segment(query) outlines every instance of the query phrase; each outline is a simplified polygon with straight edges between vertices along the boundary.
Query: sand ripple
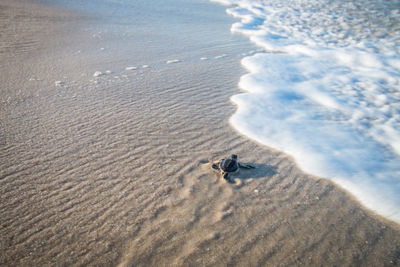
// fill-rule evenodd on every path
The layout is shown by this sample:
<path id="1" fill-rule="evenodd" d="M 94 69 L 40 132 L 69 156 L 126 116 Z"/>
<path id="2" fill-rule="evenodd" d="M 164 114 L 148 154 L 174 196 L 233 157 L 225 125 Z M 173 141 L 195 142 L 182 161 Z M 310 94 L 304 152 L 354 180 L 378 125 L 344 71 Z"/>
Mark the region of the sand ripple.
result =
<path id="1" fill-rule="evenodd" d="M 87 265 L 116 266 L 164 266 L 169 265 L 194 266 L 329 265 L 395 265 L 399 263 L 400 232 L 398 227 L 366 211 L 344 192 L 329 181 L 302 173 L 287 156 L 249 141 L 235 133 L 228 124 L 228 117 L 235 111 L 228 98 L 236 92 L 236 78 L 241 72 L 240 65 L 233 69 L 238 59 L 225 57 L 210 65 L 213 59 L 191 63 L 184 60 L 178 64 L 164 64 L 140 73 L 132 72 L 124 79 L 112 82 L 105 76 L 100 84 L 95 84 L 84 79 L 72 85 L 54 88 L 54 82 L 38 81 L 35 87 L 15 85 L 2 91 L 3 96 L 14 90 L 21 90 L 20 95 L 13 95 L 11 100 L 1 105 L 0 194 L 0 266 L 78 266 Z M 207 166 L 207 162 L 226 156 L 233 152 L 237 153 L 242 160 L 256 165 L 257 169 L 241 172 L 237 177 L 242 184 L 228 184 Z M 1 78 L 9 84 L 14 76 Z M 71 70 L 71 76 L 81 76 Z"/>

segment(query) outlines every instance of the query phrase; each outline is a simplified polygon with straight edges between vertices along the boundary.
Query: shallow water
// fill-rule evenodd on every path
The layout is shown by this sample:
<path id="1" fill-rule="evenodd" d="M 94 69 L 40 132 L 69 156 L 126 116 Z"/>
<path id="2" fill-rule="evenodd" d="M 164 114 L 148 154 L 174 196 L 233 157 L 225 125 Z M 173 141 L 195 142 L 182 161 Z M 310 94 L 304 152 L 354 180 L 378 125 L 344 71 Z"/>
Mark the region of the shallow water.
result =
<path id="1" fill-rule="evenodd" d="M 331 179 L 350 191 L 367 207 L 393 220 L 400 222 L 400 60 L 399 40 L 400 36 L 400 4 L 396 1 L 326 1 L 322 0 L 294 1 L 251 1 L 230 0 L 217 2 L 235 5 L 226 11 L 241 21 L 232 25 L 231 32 L 245 34 L 257 45 L 263 48 L 265 52 L 243 59 L 242 64 L 250 73 L 240 78 L 239 86 L 247 93 L 233 96 L 232 101 L 239 107 L 229 121 L 238 131 L 259 142 L 285 152 L 294 157 L 299 166 L 306 172 Z"/>

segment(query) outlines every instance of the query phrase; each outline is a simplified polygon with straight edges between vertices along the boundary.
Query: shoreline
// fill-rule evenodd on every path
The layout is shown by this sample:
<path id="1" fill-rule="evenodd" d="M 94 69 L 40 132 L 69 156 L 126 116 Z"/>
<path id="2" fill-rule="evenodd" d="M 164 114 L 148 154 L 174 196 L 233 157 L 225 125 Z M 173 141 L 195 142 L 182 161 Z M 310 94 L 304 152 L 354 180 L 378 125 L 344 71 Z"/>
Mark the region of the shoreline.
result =
<path id="1" fill-rule="evenodd" d="M 239 64 L 239 52 L 253 50 L 233 39 L 222 47 L 223 38 L 231 38 L 229 31 L 204 49 L 183 50 L 180 54 L 164 53 L 161 47 L 148 45 L 161 53 L 145 62 L 126 55 L 126 61 L 119 62 L 124 55 L 112 54 L 120 48 L 112 46 L 106 31 L 99 35 L 96 26 L 73 27 L 68 23 L 71 13 L 51 13 L 55 21 L 53 30 L 72 29 L 66 33 L 77 36 L 73 44 L 59 39 L 52 44 L 43 43 L 44 53 L 32 55 L 31 60 L 24 61 L 23 83 L 19 70 L 2 64 L 2 78 L 8 88 L 2 88 L 2 103 L 6 103 L 0 114 L 3 123 L 0 182 L 1 265 L 118 265 L 122 266 L 149 265 L 251 265 L 335 264 L 396 265 L 399 261 L 397 250 L 400 245 L 400 230 L 398 225 L 365 209 L 346 192 L 326 179 L 310 176 L 300 171 L 289 156 L 251 141 L 235 132 L 227 121 L 236 108 L 230 101 L 230 96 L 238 93 L 236 77 L 245 72 Z M 258 165 L 256 170 L 241 173 L 243 186 L 226 184 L 205 163 L 228 155 L 236 152 L 241 160 Z M 39 32 L 46 27 L 48 20 L 41 18 L 35 27 Z M 57 45 L 66 45 L 66 51 L 57 61 L 53 56 L 63 49 Z M 42 5 L 35 5 L 31 12 L 44 12 Z M 29 81 L 30 70 L 36 70 L 34 81 Z M 217 30 L 206 36 L 211 40 L 219 34 Z M 12 55 L 16 63 L 26 56 Z M 132 54 L 142 48 L 132 44 Z M 229 29 L 231 18 L 222 19 Z M 30 34 L 33 30 L 29 28 L 19 34 Z M 210 3 L 202 5 L 205 14 Z M 96 71 L 101 71 L 101 75 L 93 77 Z M 75 45 L 82 42 L 84 49 Z M 182 39 L 185 44 L 191 40 Z"/>
<path id="2" fill-rule="evenodd" d="M 295 159 L 296 164 L 305 172 L 320 177 L 325 177 L 349 191 L 364 206 L 396 223 L 400 222 L 400 203 L 398 181 L 400 161 L 397 145 L 398 136 L 395 125 L 389 122 L 398 120 L 396 94 L 399 74 L 396 67 L 387 62 L 398 60 L 399 51 L 395 47 L 396 34 L 390 30 L 392 23 L 400 18 L 394 14 L 389 20 L 371 20 L 367 27 L 368 13 L 362 12 L 356 16 L 351 15 L 354 6 L 345 6 L 342 15 L 336 3 L 326 3 L 328 7 L 312 13 L 307 8 L 303 10 L 302 0 L 292 3 L 286 2 L 281 5 L 274 5 L 273 1 L 260 3 L 237 3 L 237 5 L 231 4 L 225 12 L 239 20 L 232 25 L 231 32 L 245 36 L 254 44 L 265 49 L 263 53 L 244 58 L 241 63 L 248 73 L 240 77 L 239 86 L 244 93 L 232 96 L 231 101 L 237 105 L 237 109 L 230 119 L 232 127 L 249 138 L 288 154 Z M 354 31 L 354 36 L 344 40 L 330 31 L 337 17 L 344 21 L 337 31 Z M 376 3 L 368 2 L 369 9 L 379 13 L 392 8 L 391 3 Z M 384 35 L 361 35 L 362 28 L 369 28 L 373 32 L 388 32 Z M 385 105 L 391 112 L 382 112 L 381 103 L 375 100 L 381 97 L 387 99 Z M 327 26 L 317 26 L 320 17 L 326 17 Z M 359 58 L 366 56 L 377 59 L 367 64 Z M 383 73 L 381 78 L 368 76 L 373 72 Z M 370 43 L 379 50 L 368 49 L 363 43 Z M 375 95 L 368 88 L 375 88 L 381 95 Z M 317 6 L 324 1 L 307 3 Z M 287 20 L 283 19 L 285 13 L 289 13 Z M 375 120 L 368 120 L 373 113 Z M 359 31 L 355 24 L 363 26 Z M 341 73 L 336 69 L 347 70 Z M 313 35 L 318 30 L 321 34 Z M 355 2 L 356 7 L 362 3 Z M 302 20 L 303 15 L 309 19 Z M 338 43 L 330 42 L 336 39 Z M 388 81 L 383 85 L 382 80 Z M 378 51 L 391 51 L 385 53 Z"/>

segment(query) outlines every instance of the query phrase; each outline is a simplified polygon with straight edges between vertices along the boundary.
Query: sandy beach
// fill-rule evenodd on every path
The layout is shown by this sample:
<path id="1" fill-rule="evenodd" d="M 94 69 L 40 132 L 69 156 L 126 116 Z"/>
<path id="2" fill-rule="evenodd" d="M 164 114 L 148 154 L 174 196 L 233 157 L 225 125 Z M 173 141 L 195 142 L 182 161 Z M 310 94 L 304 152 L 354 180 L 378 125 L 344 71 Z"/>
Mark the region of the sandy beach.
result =
<path id="1" fill-rule="evenodd" d="M 222 6 L 202 1 L 193 1 L 198 7 L 196 12 L 208 14 L 208 20 L 220 26 L 212 28 L 206 23 L 197 27 L 195 33 L 182 31 L 181 35 L 128 30 L 116 30 L 94 14 L 87 14 L 25 0 L 3 0 L 0 7 L 0 266 L 398 266 L 400 262 L 400 226 L 364 208 L 348 193 L 328 180 L 303 173 L 289 156 L 249 140 L 233 130 L 228 121 L 236 108 L 230 101 L 231 96 L 238 93 L 238 78 L 246 72 L 239 64 L 243 53 L 254 53 L 255 48 L 246 39 L 228 32 L 233 19 L 226 15 Z M 229 184 L 208 166 L 210 162 L 233 154 L 238 154 L 240 161 L 255 164 L 256 169 L 242 171 L 235 176 L 237 183 Z"/>

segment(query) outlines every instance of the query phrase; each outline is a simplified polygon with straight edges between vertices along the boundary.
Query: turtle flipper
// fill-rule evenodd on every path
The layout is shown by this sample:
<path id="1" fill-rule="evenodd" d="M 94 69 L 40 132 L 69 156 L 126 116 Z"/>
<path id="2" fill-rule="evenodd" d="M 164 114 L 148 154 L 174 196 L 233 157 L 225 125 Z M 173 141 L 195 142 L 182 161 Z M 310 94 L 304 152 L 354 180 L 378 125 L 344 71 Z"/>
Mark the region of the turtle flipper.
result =
<path id="1" fill-rule="evenodd" d="M 228 183 L 233 183 L 232 179 L 231 178 L 230 176 L 229 178 L 229 173 L 225 173 L 224 172 L 223 177 Z"/>
<path id="2" fill-rule="evenodd" d="M 254 165 L 242 163 L 238 163 L 240 168 L 250 169 L 254 169 L 256 167 Z"/>
<path id="3" fill-rule="evenodd" d="M 213 163 L 211 167 L 216 170 L 219 170 L 219 168 L 217 164 Z"/>

